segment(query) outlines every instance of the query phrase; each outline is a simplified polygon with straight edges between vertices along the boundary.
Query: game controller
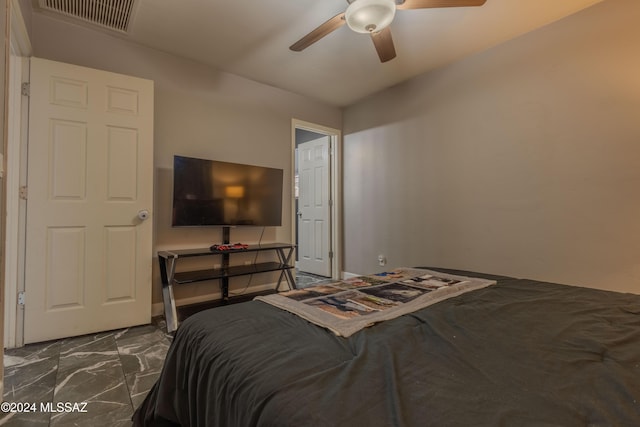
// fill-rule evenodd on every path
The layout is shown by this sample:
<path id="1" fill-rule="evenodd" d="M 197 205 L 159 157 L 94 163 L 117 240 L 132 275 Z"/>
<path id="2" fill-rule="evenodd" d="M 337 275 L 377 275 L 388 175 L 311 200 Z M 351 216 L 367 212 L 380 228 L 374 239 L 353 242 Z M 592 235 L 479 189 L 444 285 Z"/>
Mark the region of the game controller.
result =
<path id="1" fill-rule="evenodd" d="M 223 251 L 240 250 L 244 250 L 248 249 L 249 245 L 240 243 L 237 243 L 233 244 L 219 244 L 221 245 L 215 244 L 210 247 L 211 252 L 212 251 Z"/>

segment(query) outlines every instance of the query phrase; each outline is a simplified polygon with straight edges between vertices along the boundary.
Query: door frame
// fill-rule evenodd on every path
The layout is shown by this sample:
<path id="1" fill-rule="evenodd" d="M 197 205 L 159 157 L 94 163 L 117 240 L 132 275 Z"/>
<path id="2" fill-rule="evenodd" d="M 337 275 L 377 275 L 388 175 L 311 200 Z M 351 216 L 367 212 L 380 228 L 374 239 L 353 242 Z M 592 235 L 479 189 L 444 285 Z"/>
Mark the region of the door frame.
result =
<path id="1" fill-rule="evenodd" d="M 296 129 L 300 129 L 328 136 L 330 137 L 330 178 L 331 184 L 329 189 L 331 202 L 329 223 L 330 221 L 330 242 L 329 249 L 333 254 L 331 261 L 331 278 L 340 280 L 342 271 L 342 223 L 341 219 L 342 199 L 342 134 L 341 130 L 293 118 L 292 120 L 291 133 L 292 146 L 291 149 L 291 192 L 292 198 L 291 215 L 292 221 L 291 228 L 293 240 L 295 238 L 297 227 L 297 218 L 295 204 L 295 183 Z"/>
<path id="2" fill-rule="evenodd" d="M 28 97 L 21 95 L 21 83 L 29 80 L 29 58 L 32 54 L 32 47 L 19 4 L 16 0 L 10 0 L 10 47 L 11 61 L 8 92 L 11 92 L 12 109 L 19 112 L 7 123 L 8 133 L 13 136 L 7 140 L 6 167 L 5 173 L 7 188 L 6 213 L 7 231 L 17 226 L 17 235 L 10 239 L 6 233 L 3 244 L 7 254 L 14 254 L 6 259 L 4 275 L 5 282 L 3 311 L 4 327 L 4 340 L 5 349 L 24 346 L 23 329 L 24 311 L 18 308 L 17 293 L 24 290 L 24 255 L 26 210 L 24 201 L 19 198 L 19 187 L 26 184 L 26 149 L 28 130 Z"/>

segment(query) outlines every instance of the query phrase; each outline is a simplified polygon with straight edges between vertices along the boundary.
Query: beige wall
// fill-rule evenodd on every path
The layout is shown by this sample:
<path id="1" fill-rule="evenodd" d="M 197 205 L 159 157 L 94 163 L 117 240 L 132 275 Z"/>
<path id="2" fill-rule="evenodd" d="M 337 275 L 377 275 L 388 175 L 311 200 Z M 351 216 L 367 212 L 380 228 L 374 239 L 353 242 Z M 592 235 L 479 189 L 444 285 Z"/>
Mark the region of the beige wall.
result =
<path id="1" fill-rule="evenodd" d="M 640 38 L 640 3 L 636 0 L 608 0 L 568 18 L 450 66 L 415 78 L 346 108 L 344 119 L 344 189 L 345 271 L 361 274 L 378 270 L 377 254 L 386 254 L 390 266 L 427 265 L 466 269 L 640 293 Z"/>
<path id="2" fill-rule="evenodd" d="M 177 154 L 259 165 L 284 169 L 285 180 L 282 227 L 267 228 L 263 241 L 291 241 L 291 157 L 291 119 L 295 118 L 335 128 L 341 128 L 341 111 L 292 93 L 229 74 L 198 63 L 133 44 L 105 33 L 57 21 L 36 12 L 30 17 L 34 56 L 155 80 L 155 123 L 154 127 L 155 147 L 155 204 L 154 208 L 155 250 L 185 247 L 204 247 L 221 242 L 220 228 L 173 229 L 170 225 L 173 155 Z M 209 283 L 175 290 L 178 299 L 217 291 L 217 285 Z M 258 241 L 262 228 L 232 229 L 231 240 L 250 243 Z M 154 303 L 161 300 L 159 276 L 154 258 Z M 274 279 L 263 275 L 253 278 L 251 284 L 258 284 Z M 245 279 L 232 283 L 232 287 L 245 287 Z"/>

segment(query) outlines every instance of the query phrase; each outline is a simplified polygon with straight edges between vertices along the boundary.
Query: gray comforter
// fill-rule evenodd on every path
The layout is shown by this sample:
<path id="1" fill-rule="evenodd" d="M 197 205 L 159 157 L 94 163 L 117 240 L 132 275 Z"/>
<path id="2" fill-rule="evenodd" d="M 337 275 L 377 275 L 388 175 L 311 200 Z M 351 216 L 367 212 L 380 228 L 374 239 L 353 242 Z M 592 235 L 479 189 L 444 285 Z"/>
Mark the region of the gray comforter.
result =
<path id="1" fill-rule="evenodd" d="M 134 416 L 135 426 L 298 426 L 640 426 L 640 296 L 474 273 L 445 270 L 450 273 L 499 280 L 495 286 L 474 291 L 366 329 L 345 339 L 295 316 L 258 300 L 204 311 L 187 319 L 179 328 L 167 356 L 162 375 Z"/>

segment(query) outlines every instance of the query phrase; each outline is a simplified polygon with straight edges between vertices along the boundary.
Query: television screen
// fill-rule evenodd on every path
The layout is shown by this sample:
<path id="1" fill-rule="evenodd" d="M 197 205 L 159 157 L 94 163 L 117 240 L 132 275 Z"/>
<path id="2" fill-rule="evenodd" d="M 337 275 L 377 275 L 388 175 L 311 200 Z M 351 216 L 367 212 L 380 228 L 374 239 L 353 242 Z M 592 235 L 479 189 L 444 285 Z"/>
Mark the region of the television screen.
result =
<path id="1" fill-rule="evenodd" d="M 235 225 L 280 226 L 282 222 L 282 204 L 283 170 L 257 166 L 185 157 L 175 155 L 174 160 L 174 180 L 172 226 L 226 226 Z"/>

